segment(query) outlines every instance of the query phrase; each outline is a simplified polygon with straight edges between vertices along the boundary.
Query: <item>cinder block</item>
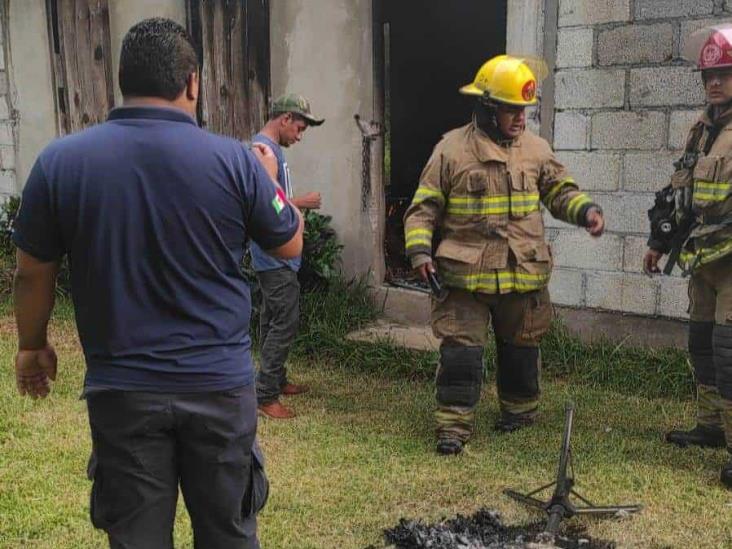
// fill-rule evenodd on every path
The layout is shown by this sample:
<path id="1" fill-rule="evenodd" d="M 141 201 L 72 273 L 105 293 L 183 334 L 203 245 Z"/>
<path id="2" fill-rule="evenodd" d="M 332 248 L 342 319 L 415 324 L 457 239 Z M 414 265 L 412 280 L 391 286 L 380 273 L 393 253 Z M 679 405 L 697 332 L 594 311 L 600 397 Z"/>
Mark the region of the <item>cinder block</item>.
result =
<path id="1" fill-rule="evenodd" d="M 557 47 L 556 66 L 561 68 L 566 67 L 583 67 L 592 65 L 593 29 L 589 28 L 573 28 L 571 29 L 562 29 L 558 30 Z"/>
<path id="2" fill-rule="evenodd" d="M 10 145 L 14 146 L 13 127 L 10 121 L 0 122 L 0 145 Z"/>
<path id="3" fill-rule="evenodd" d="M 585 190 L 600 190 L 609 191 L 618 190 L 620 177 L 621 159 L 620 154 L 607 154 L 599 152 L 574 152 L 560 151 L 556 153 L 558 161 L 562 162 L 581 188 Z"/>
<path id="4" fill-rule="evenodd" d="M 604 0 L 600 2 L 589 2 L 585 0 L 560 0 L 559 9 L 559 16 L 558 23 L 560 27 L 568 26 L 591 25 L 619 21 L 628 21 L 630 18 L 630 4 L 629 0 Z"/>
<path id="5" fill-rule="evenodd" d="M 596 149 L 629 149 L 652 150 L 659 149 L 663 146 L 665 139 L 665 124 L 666 117 L 664 113 L 651 111 L 629 112 L 602 112 L 592 115 L 591 148 Z"/>
<path id="6" fill-rule="evenodd" d="M 648 248 L 647 245 L 647 236 L 625 236 L 624 241 L 623 266 L 623 272 L 643 273 L 643 258 Z"/>
<path id="7" fill-rule="evenodd" d="M 629 25 L 601 31 L 598 36 L 598 61 L 600 65 L 610 65 L 644 63 L 658 63 L 672 59 L 673 41 L 673 27 L 669 22 L 649 25 Z"/>
<path id="8" fill-rule="evenodd" d="M 656 314 L 656 298 L 658 290 L 658 277 L 650 278 L 644 275 L 625 273 L 592 272 L 587 274 L 586 303 L 588 307 L 627 312 L 648 315 Z"/>
<path id="9" fill-rule="evenodd" d="M 555 98 L 555 106 L 560 109 L 583 108 L 619 107 L 624 106 L 625 88 L 625 70 L 589 69 L 559 70 L 555 76 L 556 89 Z"/>
<path id="10" fill-rule="evenodd" d="M 653 204 L 653 195 L 638 193 L 594 193 L 593 198 L 604 210 L 607 231 L 624 234 L 633 233 L 641 235 L 646 235 L 648 231 L 648 224 L 647 211 Z"/>
<path id="11" fill-rule="evenodd" d="M 0 167 L 5 170 L 15 170 L 15 148 L 10 146 L 0 146 Z"/>
<path id="12" fill-rule="evenodd" d="M 683 150 L 685 146 L 689 131 L 699 118 L 701 114 L 702 110 L 684 110 L 682 111 L 676 111 L 672 112 L 670 117 L 669 140 L 668 145 L 670 149 Z"/>
<path id="13" fill-rule="evenodd" d="M 558 150 L 565 149 L 570 149 L 577 150 L 586 149 L 589 135 L 589 118 L 581 113 L 574 111 L 555 112 L 554 123 L 554 148 Z"/>
<path id="14" fill-rule="evenodd" d="M 689 302 L 688 297 L 688 278 L 668 277 L 663 276 L 659 278 L 660 288 L 660 292 L 658 308 L 658 314 L 666 317 L 687 319 Z"/>
<path id="15" fill-rule="evenodd" d="M 648 19 L 678 17 L 686 17 L 712 14 L 714 7 L 714 0 L 635 0 L 635 19 Z"/>
<path id="16" fill-rule="evenodd" d="M 593 238 L 583 229 L 574 229 L 572 230 L 560 230 L 552 242 L 553 256 L 557 266 L 593 270 L 618 271 L 622 269 L 623 251 L 623 242 L 622 237 L 608 233 L 600 238 Z"/>
<path id="17" fill-rule="evenodd" d="M 15 172 L 11 170 L 0 170 L 0 193 L 4 194 L 13 195 L 17 193 L 16 185 L 15 181 Z"/>
<path id="18" fill-rule="evenodd" d="M 555 268 L 552 273 L 549 286 L 549 290 L 552 303 L 566 306 L 579 307 L 584 305 L 584 292 L 583 275 L 581 271 L 569 269 Z"/>
<path id="19" fill-rule="evenodd" d="M 645 106 L 688 105 L 701 105 L 704 101 L 704 92 L 699 73 L 692 71 L 691 67 L 662 67 L 658 68 L 650 68 L 634 69 L 630 71 L 630 107 Z"/>
<path id="20" fill-rule="evenodd" d="M 681 22 L 680 43 L 680 51 L 683 53 L 687 41 L 690 35 L 697 30 L 714 25 L 718 25 L 728 23 L 732 23 L 732 17 L 728 16 L 724 17 L 720 17 L 707 19 L 684 21 Z"/>
<path id="21" fill-rule="evenodd" d="M 625 155 L 624 164 L 624 191 L 655 192 L 667 184 L 671 175 L 674 171 L 673 162 L 678 159 L 681 153 L 677 151 L 653 151 L 655 152 L 641 153 L 629 152 Z"/>

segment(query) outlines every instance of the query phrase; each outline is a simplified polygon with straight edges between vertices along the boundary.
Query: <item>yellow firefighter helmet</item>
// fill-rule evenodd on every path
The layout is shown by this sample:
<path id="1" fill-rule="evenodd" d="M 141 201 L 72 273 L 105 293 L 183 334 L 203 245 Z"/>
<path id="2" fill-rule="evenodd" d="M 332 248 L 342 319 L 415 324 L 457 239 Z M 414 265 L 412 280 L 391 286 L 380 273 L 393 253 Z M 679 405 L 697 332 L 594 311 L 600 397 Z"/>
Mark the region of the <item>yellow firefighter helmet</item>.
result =
<path id="1" fill-rule="evenodd" d="M 509 57 L 506 55 L 499 55 L 492 58 L 483 64 L 478 71 L 473 82 L 460 88 L 459 92 L 466 95 L 483 96 L 488 90 L 488 86 L 492 79 L 495 68 L 501 61 Z"/>
<path id="2" fill-rule="evenodd" d="M 483 96 L 500 103 L 521 106 L 529 106 L 537 104 L 537 87 L 538 79 L 544 78 L 548 71 L 546 65 L 542 60 L 535 58 L 519 57 L 508 55 L 499 55 L 486 62 L 479 70 L 473 83 L 462 87 L 459 92 L 469 95 Z"/>

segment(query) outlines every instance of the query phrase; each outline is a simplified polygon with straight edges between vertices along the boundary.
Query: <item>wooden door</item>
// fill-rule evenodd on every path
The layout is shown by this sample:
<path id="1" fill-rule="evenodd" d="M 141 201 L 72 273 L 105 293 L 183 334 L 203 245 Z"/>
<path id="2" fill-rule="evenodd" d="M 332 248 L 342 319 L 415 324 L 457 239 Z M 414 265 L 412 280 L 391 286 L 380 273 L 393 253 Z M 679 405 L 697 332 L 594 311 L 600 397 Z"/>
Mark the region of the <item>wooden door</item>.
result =
<path id="1" fill-rule="evenodd" d="M 269 0 L 187 0 L 189 30 L 199 49 L 199 53 L 202 64 L 199 116 L 201 126 L 211 131 L 242 139 L 248 139 L 261 128 L 266 121 L 270 79 L 269 22 Z"/>
<path id="2" fill-rule="evenodd" d="M 114 104 L 108 0 L 47 0 L 47 10 L 51 43 L 52 67 L 56 92 L 57 122 L 60 135 L 71 133 L 105 120 L 109 110 Z"/>

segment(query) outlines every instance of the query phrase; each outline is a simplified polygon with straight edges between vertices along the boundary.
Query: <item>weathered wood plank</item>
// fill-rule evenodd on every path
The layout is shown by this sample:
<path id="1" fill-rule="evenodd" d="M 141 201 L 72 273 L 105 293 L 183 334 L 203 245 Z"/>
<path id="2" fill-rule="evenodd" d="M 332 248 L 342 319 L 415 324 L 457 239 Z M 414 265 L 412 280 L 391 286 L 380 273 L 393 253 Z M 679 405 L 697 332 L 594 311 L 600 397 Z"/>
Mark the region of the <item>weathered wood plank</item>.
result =
<path id="1" fill-rule="evenodd" d="M 269 93 L 269 5 L 267 0 L 187 0 L 189 30 L 194 39 L 201 45 L 202 73 L 201 77 L 200 120 L 202 125 L 211 131 L 243 139 L 249 138 L 264 124 Z"/>
<path id="2" fill-rule="evenodd" d="M 54 33 L 53 57 L 54 79 L 58 93 L 57 104 L 60 134 L 71 133 L 105 120 L 108 111 L 114 104 L 108 0 L 48 0 L 50 22 L 49 27 Z"/>

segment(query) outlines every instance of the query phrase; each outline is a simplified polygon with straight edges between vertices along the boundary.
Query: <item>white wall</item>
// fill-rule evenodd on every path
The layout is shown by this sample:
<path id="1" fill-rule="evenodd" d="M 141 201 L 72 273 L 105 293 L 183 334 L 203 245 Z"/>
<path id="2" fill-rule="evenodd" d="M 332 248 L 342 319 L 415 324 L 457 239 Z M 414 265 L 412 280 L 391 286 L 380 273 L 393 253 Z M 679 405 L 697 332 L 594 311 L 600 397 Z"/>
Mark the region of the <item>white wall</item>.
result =
<path id="1" fill-rule="evenodd" d="M 39 152 L 58 135 L 55 109 L 51 60 L 45 0 L 24 0 L 8 2 L 9 35 L 7 39 L 8 45 L 10 96 L 12 106 L 17 110 L 15 130 L 16 154 L 17 192 L 21 188 Z M 171 18 L 186 25 L 185 0 L 114 0 L 109 2 L 110 10 L 110 29 L 116 105 L 121 103 L 117 74 L 121 43 L 125 33 L 135 23 L 147 17 L 159 16 Z"/>
<path id="2" fill-rule="evenodd" d="M 363 273 L 369 270 L 372 258 L 372 233 L 366 213 L 361 210 L 361 135 L 352 116 L 357 113 L 366 120 L 374 119 L 372 26 L 371 0 L 271 0 L 271 69 L 273 98 L 285 92 L 300 93 L 308 98 L 316 115 L 326 117 L 325 125 L 308 129 L 303 140 L 286 153 L 292 172 L 296 192 L 319 191 L 323 197 L 322 213 L 332 215 L 335 228 L 345 248 L 343 256 L 345 271 L 349 274 Z"/>

